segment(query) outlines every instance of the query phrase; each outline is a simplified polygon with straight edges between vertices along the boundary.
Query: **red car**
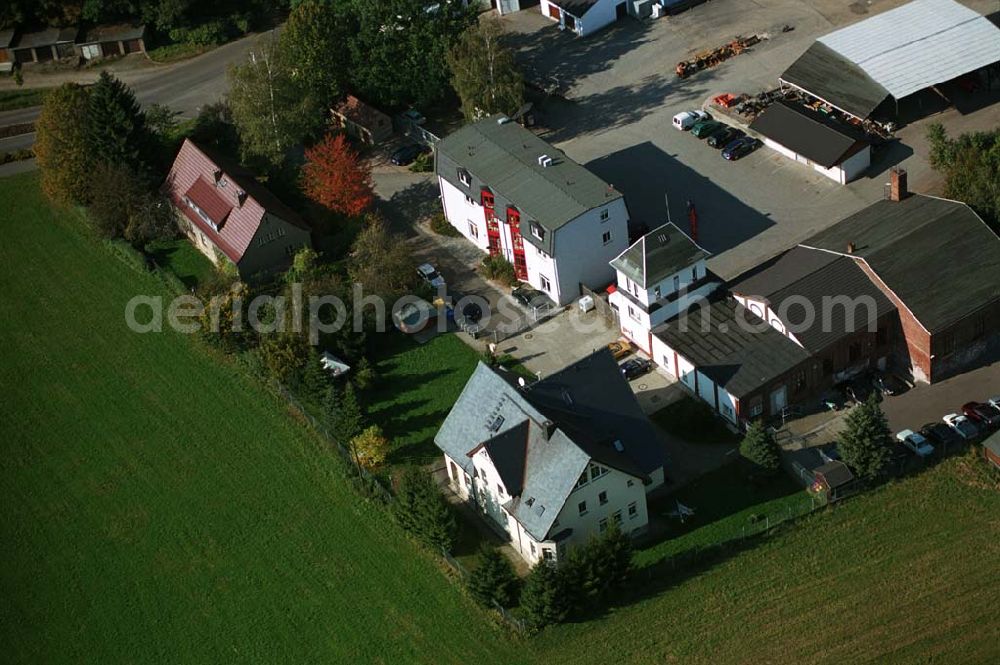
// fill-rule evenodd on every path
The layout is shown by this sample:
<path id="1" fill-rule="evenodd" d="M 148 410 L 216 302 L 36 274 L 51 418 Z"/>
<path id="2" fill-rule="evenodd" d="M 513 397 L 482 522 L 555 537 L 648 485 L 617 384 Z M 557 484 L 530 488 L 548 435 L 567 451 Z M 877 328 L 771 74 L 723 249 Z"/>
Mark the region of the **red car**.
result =
<path id="1" fill-rule="evenodd" d="M 962 413 L 975 422 L 981 427 L 988 428 L 997 428 L 1000 424 L 1000 413 L 997 413 L 996 409 L 987 404 L 976 402 L 970 402 L 962 405 Z"/>

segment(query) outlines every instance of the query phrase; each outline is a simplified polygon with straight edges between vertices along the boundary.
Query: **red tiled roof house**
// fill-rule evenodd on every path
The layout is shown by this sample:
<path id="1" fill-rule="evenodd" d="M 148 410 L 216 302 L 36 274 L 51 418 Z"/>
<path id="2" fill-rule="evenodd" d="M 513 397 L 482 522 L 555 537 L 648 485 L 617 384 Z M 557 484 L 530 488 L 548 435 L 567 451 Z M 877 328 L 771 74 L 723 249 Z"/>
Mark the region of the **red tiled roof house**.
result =
<path id="1" fill-rule="evenodd" d="M 211 156 L 187 138 L 181 147 L 164 184 L 164 190 L 176 209 L 180 227 L 199 250 L 220 266 L 228 262 L 236 267 L 242 278 L 255 273 L 281 270 L 288 266 L 294 253 L 300 248 L 311 246 L 310 232 L 302 219 L 254 179 L 252 175 L 236 165 L 223 166 L 217 156 Z"/>

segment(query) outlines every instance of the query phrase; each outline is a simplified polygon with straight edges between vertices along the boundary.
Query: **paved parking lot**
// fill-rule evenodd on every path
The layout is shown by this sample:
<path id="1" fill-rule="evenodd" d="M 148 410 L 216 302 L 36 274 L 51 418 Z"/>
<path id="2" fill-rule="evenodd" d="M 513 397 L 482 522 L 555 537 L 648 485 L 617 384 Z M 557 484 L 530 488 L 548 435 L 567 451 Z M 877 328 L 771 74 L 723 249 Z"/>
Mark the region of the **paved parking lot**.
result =
<path id="1" fill-rule="evenodd" d="M 506 21 L 531 75 L 548 82 L 558 80 L 570 101 L 553 98 L 541 105 L 542 123 L 549 129 L 543 136 L 624 192 L 633 219 L 654 226 L 667 220 L 665 195 L 669 195 L 672 220 L 687 230 L 686 201 L 693 201 L 699 213 L 699 243 L 714 254 L 709 267 L 723 278 L 730 278 L 882 197 L 889 167 L 899 163 L 909 170 L 911 188 L 932 191 L 938 182 L 927 164 L 923 135 L 931 121 L 942 121 L 956 132 L 1000 124 L 1000 105 L 996 104 L 963 116 L 953 109 L 913 124 L 900 131 L 902 143 L 876 157 L 868 175 L 844 187 L 765 148 L 733 164 L 687 133 L 674 130 L 669 121 L 676 112 L 698 106 L 720 92 L 754 92 L 776 86 L 778 75 L 819 36 L 870 14 L 903 4 L 904 0 L 876 0 L 861 3 L 842 0 L 715 0 L 673 17 L 643 22 L 628 20 L 583 40 L 561 33 L 535 9 L 512 14 Z M 772 37 L 746 53 L 684 80 L 675 79 L 673 65 L 696 51 L 717 46 L 740 34 L 769 33 Z M 985 14 L 996 10 L 996 2 L 973 0 L 964 3 Z M 780 32 L 784 24 L 795 27 L 791 32 Z"/>

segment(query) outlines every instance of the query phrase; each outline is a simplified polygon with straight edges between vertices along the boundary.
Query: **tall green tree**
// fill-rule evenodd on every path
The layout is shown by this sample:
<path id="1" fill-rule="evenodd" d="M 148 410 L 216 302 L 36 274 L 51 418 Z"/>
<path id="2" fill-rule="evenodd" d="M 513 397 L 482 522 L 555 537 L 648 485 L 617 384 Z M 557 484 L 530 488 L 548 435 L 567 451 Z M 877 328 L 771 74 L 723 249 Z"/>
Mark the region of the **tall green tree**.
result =
<path id="1" fill-rule="evenodd" d="M 763 471 L 771 473 L 779 471 L 781 462 L 781 450 L 771 433 L 765 429 L 761 423 L 755 421 L 748 428 L 745 436 L 740 445 L 740 452 L 742 456 L 750 461 Z"/>
<path id="2" fill-rule="evenodd" d="M 453 48 L 448 52 L 447 61 L 452 74 L 451 83 L 461 100 L 463 113 L 467 119 L 474 120 L 497 113 L 510 115 L 516 112 L 524 102 L 524 84 L 523 77 L 515 61 L 514 53 L 503 41 L 504 31 L 500 18 L 492 17 L 480 21 L 466 30 Z"/>
<path id="3" fill-rule="evenodd" d="M 398 523 L 420 541 L 433 548 L 450 550 L 456 537 L 458 525 L 453 511 L 427 472 L 419 468 L 412 467 L 403 471 L 397 487 L 396 500 L 392 505 L 393 514 Z"/>
<path id="4" fill-rule="evenodd" d="M 152 145 L 150 134 L 145 123 L 145 117 L 130 88 L 106 71 L 102 71 L 97 83 L 91 88 L 89 100 L 89 112 L 87 116 L 87 134 L 89 146 L 95 159 L 112 164 L 122 165 L 140 173 L 145 167 L 145 158 Z"/>
<path id="5" fill-rule="evenodd" d="M 258 158 L 271 167 L 279 167 L 284 163 L 290 149 L 303 142 L 305 138 L 322 126 L 325 119 L 322 106 L 295 75 L 290 60 L 273 38 L 249 54 L 247 63 L 229 68 L 230 90 L 227 101 L 232 120 L 239 134 L 243 159 Z"/>
<path id="6" fill-rule="evenodd" d="M 50 200 L 61 204 L 84 203 L 89 197 L 91 159 L 86 130 L 89 105 L 88 91 L 77 84 L 66 83 L 51 91 L 45 96 L 39 118 L 36 124 L 36 139 L 34 148 L 40 173 L 42 190 Z"/>
<path id="7" fill-rule="evenodd" d="M 320 355 L 315 347 L 311 347 L 310 354 L 302 375 L 302 394 L 317 404 L 321 404 L 326 396 L 330 381 L 329 372 L 322 366 Z"/>
<path id="8" fill-rule="evenodd" d="M 524 611 L 532 628 L 539 629 L 548 625 L 560 623 L 566 619 L 570 610 L 570 597 L 566 582 L 566 576 L 564 572 L 544 560 L 534 566 L 524 583 L 520 597 L 520 606 Z"/>
<path id="9" fill-rule="evenodd" d="M 378 216 L 370 215 L 366 217 L 365 226 L 355 239 L 348 263 L 348 272 L 352 282 L 360 284 L 366 294 L 378 295 L 389 303 L 393 302 L 399 297 L 410 292 L 415 285 L 415 274 L 411 267 L 410 248 L 401 236 L 390 231 L 385 221 Z"/>
<path id="10" fill-rule="evenodd" d="M 355 390 L 351 384 L 347 382 L 340 396 L 332 433 L 336 441 L 346 446 L 366 428 L 366 419 L 357 398 Z"/>
<path id="11" fill-rule="evenodd" d="M 951 139 L 941 124 L 935 123 L 928 128 L 928 139 L 930 146 L 930 160 L 933 167 L 945 176 L 945 196 L 967 203 L 995 229 L 1000 234 L 1000 127 L 990 131 L 961 134 L 957 139 Z"/>
<path id="12" fill-rule="evenodd" d="M 478 564 L 468 578 L 467 585 L 470 593 L 480 604 L 491 608 L 496 604 L 506 608 L 511 606 L 515 597 L 518 584 L 518 578 L 509 559 L 496 547 L 485 545 L 480 550 Z"/>
<path id="13" fill-rule="evenodd" d="M 632 561 L 633 549 L 630 537 L 621 531 L 617 524 L 612 523 L 606 531 L 583 546 L 571 550 L 566 562 L 567 587 L 572 590 L 574 611 L 581 612 L 601 605 L 617 590 L 622 586 L 632 571 Z"/>
<path id="14" fill-rule="evenodd" d="M 293 75 L 315 100 L 324 107 L 338 98 L 342 93 L 349 70 L 349 51 L 345 46 L 353 21 L 343 4 L 319 0 L 304 0 L 293 8 L 279 38 L 280 47 L 294 65 Z"/>
<path id="15" fill-rule="evenodd" d="M 445 57 L 464 30 L 475 22 L 478 11 L 477 3 L 442 2 L 429 9 L 430 4 L 424 0 L 350 0 L 357 27 L 351 38 L 352 86 L 368 100 L 382 107 L 396 108 L 409 104 L 424 106 L 439 100 L 448 93 L 450 73 Z"/>
<path id="16" fill-rule="evenodd" d="M 846 418 L 845 427 L 838 440 L 838 451 L 842 459 L 861 478 L 870 481 L 877 479 L 883 474 L 890 459 L 892 441 L 891 434 L 887 421 L 878 403 L 876 394 L 872 393 L 866 401 L 852 410 Z"/>

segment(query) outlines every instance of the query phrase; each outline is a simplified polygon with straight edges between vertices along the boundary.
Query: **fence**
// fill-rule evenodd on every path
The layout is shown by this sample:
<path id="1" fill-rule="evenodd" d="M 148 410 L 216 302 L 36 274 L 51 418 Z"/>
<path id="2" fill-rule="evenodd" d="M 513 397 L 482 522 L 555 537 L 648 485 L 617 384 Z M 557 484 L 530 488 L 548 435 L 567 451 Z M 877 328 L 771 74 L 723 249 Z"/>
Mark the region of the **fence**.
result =
<path id="1" fill-rule="evenodd" d="M 580 288 L 583 296 L 590 296 L 593 300 L 595 306 L 595 310 L 616 327 L 619 325 L 619 314 L 610 304 L 605 295 L 592 290 L 584 284 L 580 283 Z"/>

